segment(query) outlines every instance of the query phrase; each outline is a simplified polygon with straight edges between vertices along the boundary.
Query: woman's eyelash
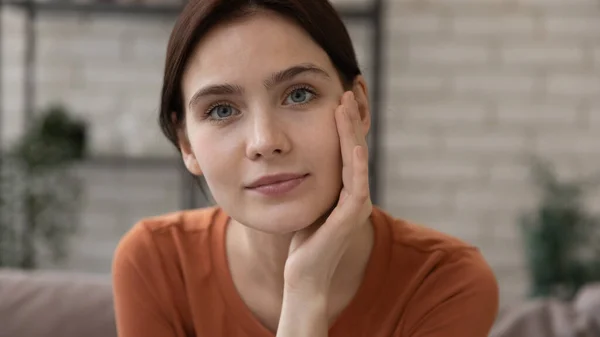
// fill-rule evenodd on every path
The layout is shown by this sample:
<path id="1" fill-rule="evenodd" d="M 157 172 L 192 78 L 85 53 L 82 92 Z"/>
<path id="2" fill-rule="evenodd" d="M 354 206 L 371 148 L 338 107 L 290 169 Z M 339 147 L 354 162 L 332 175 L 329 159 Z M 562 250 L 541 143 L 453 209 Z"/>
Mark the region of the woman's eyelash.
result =
<path id="1" fill-rule="evenodd" d="M 285 97 L 287 98 L 290 94 L 297 90 L 305 90 L 307 91 L 316 97 L 317 95 L 316 91 L 310 86 L 302 84 L 300 85 L 294 86 L 288 90 Z"/>

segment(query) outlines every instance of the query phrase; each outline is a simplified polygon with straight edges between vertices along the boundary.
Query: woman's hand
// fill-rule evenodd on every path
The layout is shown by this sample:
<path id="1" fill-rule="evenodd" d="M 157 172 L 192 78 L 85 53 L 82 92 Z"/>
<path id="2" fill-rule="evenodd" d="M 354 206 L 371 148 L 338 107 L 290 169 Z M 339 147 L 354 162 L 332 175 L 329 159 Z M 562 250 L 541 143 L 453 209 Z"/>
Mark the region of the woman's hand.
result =
<path id="1" fill-rule="evenodd" d="M 359 114 L 358 105 L 352 92 L 347 92 L 342 96 L 341 105 L 335 110 L 335 116 L 340 142 L 343 167 L 342 172 L 342 181 L 343 185 L 338 203 L 330 215 L 318 229 L 310 228 L 297 232 L 294 236 L 291 243 L 284 273 L 285 291 L 296 293 L 303 297 L 321 297 L 326 299 L 333 274 L 341 258 L 348 246 L 351 236 L 360 226 L 365 225 L 372 210 L 369 188 L 368 165 L 368 154 L 365 130 Z"/>
<path id="2" fill-rule="evenodd" d="M 331 280 L 343 254 L 349 245 L 351 236 L 361 226 L 366 224 L 372 210 L 368 181 L 368 155 L 365 130 L 359 116 L 358 105 L 352 92 L 347 92 L 342 97 L 341 105 L 334 111 L 340 142 L 343 166 L 342 171 L 342 189 L 338 203 L 324 223 L 315 230 L 312 226 L 294 234 L 290 247 L 284 270 L 284 290 L 281 314 L 277 332 L 277 337 L 322 337 L 327 336 L 329 324 L 328 320 L 327 301 Z"/>

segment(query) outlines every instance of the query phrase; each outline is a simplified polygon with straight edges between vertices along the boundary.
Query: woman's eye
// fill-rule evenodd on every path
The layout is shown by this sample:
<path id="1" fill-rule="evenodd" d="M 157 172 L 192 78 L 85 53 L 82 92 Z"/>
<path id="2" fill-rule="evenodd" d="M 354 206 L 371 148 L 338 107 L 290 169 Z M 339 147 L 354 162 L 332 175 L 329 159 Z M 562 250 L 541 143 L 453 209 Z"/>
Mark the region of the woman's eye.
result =
<path id="1" fill-rule="evenodd" d="M 287 105 L 288 104 L 299 104 L 306 103 L 312 99 L 314 95 L 314 94 L 307 89 L 301 88 L 302 89 L 297 89 L 292 91 L 288 96 L 286 100 Z"/>
<path id="2" fill-rule="evenodd" d="M 219 105 L 214 107 L 209 111 L 209 113 L 210 117 L 214 119 L 224 119 L 230 117 L 235 114 L 235 110 L 232 106 L 224 105 Z"/>

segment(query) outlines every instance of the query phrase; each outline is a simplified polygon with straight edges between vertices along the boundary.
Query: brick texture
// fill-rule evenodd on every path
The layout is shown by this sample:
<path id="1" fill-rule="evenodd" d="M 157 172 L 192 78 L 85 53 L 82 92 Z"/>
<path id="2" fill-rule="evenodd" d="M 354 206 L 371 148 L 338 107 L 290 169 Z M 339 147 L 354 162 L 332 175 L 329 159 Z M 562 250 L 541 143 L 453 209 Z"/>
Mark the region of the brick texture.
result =
<path id="1" fill-rule="evenodd" d="M 600 38 L 600 8 L 595 0 L 562 1 L 558 0 L 477 1 L 463 0 L 418 2 L 420 1 L 389 1 L 388 21 L 393 29 L 386 39 L 388 54 L 386 61 L 388 83 L 385 98 L 383 152 L 385 158 L 383 203 L 395 215 L 412 219 L 469 241 L 479 246 L 500 280 L 502 306 L 509 305 L 522 300 L 528 289 L 528 279 L 521 233 L 518 227 L 518 216 L 536 205 L 537 200 L 527 160 L 531 154 L 541 155 L 554 162 L 561 177 L 571 177 L 600 170 Z"/>
<path id="2" fill-rule="evenodd" d="M 75 114 L 82 117 L 89 122 L 92 148 L 96 154 L 159 155 L 172 154 L 172 148 L 160 135 L 156 126 L 156 118 L 166 44 L 173 20 L 157 20 L 115 16 L 86 16 L 70 13 L 53 15 L 40 15 L 37 26 L 38 40 L 36 47 L 36 106 L 38 110 L 57 102 L 64 104 Z M 3 106 L 8 116 L 22 116 L 23 108 L 23 63 L 24 43 L 23 18 L 20 12 L 11 9 L 3 11 L 5 16 L 3 32 L 10 32 L 3 41 L 3 77 L 4 81 Z M 17 137 L 23 129 L 10 120 L 10 127 L 5 124 L 3 136 L 9 140 Z"/>
<path id="3" fill-rule="evenodd" d="M 176 168 L 161 167 L 135 168 L 122 168 L 118 170 L 112 168 L 83 165 L 78 167 L 76 171 L 82 185 L 83 194 L 81 199 L 83 206 L 80 216 L 81 222 L 76 236 L 69 247 L 71 253 L 67 260 L 58 265 L 53 264 L 48 259 L 41 264 L 46 268 L 55 268 L 79 270 L 97 273 L 107 273 L 111 271 L 112 255 L 121 236 L 134 224 L 143 218 L 173 211 L 180 208 L 179 173 Z"/>

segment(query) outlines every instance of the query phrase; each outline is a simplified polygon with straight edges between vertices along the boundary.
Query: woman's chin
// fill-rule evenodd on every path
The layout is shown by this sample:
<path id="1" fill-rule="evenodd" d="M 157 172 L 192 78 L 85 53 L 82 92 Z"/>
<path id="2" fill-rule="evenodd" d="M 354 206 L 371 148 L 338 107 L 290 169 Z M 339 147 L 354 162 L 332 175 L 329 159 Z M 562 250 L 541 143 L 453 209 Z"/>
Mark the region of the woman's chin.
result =
<path id="1" fill-rule="evenodd" d="M 338 200 L 339 192 L 335 193 L 326 191 L 321 191 L 321 193 L 304 193 L 295 198 L 272 200 L 265 200 L 257 198 L 239 198 L 231 199 L 225 198 L 221 200 L 215 196 L 217 203 L 233 218 L 238 222 L 248 227 L 265 233 L 283 235 L 298 231 L 320 222 L 324 222 L 336 205 Z"/>
<path id="2" fill-rule="evenodd" d="M 318 222 L 322 222 L 330 214 L 330 207 L 318 207 L 316 204 L 308 207 L 286 207 L 282 205 L 272 205 L 255 209 L 245 214 L 247 226 L 266 233 L 283 235 L 298 231 L 308 227 Z"/>
<path id="3" fill-rule="evenodd" d="M 266 233 L 280 235 L 290 234 L 308 227 L 315 223 L 319 217 L 318 215 L 311 217 L 306 214 L 296 215 L 278 216 L 274 215 L 268 220 L 264 218 L 253 221 L 253 224 L 249 224 L 249 226 Z"/>

